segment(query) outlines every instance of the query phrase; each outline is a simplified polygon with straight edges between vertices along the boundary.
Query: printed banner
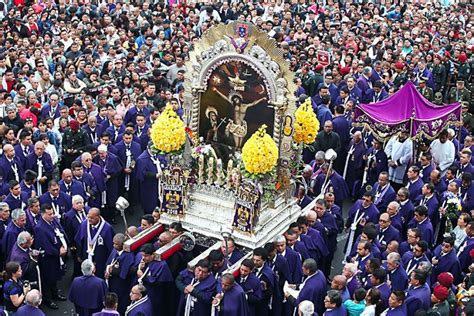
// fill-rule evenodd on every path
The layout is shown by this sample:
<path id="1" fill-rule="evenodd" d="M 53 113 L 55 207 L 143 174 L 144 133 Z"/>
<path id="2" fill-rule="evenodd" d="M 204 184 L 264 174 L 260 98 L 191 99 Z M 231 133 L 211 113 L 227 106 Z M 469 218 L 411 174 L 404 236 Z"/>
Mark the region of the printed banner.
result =
<path id="1" fill-rule="evenodd" d="M 234 206 L 234 218 L 232 226 L 240 231 L 248 233 L 252 233 L 256 224 L 258 220 L 259 213 L 260 199 L 260 194 L 257 187 L 253 184 L 248 182 L 244 182 L 237 190 L 236 198 Z"/>

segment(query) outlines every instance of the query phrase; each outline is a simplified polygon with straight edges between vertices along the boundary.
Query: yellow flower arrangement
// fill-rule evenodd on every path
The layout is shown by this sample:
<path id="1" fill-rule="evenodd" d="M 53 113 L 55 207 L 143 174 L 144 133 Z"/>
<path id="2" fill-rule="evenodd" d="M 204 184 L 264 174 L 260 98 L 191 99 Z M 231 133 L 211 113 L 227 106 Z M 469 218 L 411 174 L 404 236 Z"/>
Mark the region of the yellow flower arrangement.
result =
<path id="1" fill-rule="evenodd" d="M 311 144 L 315 141 L 319 128 L 319 122 L 314 112 L 313 111 L 310 98 L 307 98 L 303 104 L 296 110 L 295 115 L 295 131 L 293 136 L 293 140 L 297 143 Z"/>
<path id="2" fill-rule="evenodd" d="M 183 122 L 169 104 L 160 116 L 155 121 L 151 129 L 151 138 L 156 149 L 164 153 L 171 153 L 179 151 L 182 149 L 186 139 L 185 127 Z"/>
<path id="3" fill-rule="evenodd" d="M 278 156 L 278 148 L 274 141 L 266 132 L 266 125 L 262 125 L 257 132 L 252 135 L 244 145 L 242 149 L 242 158 L 245 170 L 252 175 L 262 175 L 272 171 L 277 164 Z"/>

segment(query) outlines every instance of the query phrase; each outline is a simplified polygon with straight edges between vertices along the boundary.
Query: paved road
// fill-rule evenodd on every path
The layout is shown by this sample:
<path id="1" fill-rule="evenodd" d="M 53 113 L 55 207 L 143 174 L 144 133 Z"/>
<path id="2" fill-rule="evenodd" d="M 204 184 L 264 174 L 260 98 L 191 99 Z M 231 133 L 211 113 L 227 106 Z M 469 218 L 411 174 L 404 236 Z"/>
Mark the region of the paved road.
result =
<path id="1" fill-rule="evenodd" d="M 340 234 L 338 238 L 338 249 L 333 260 L 333 268 L 331 273 L 331 277 L 337 274 L 340 274 L 342 270 L 342 261 L 344 257 L 343 250 L 346 237 L 344 234 Z M 53 311 L 46 307 L 45 306 L 44 311 L 48 316 L 73 315 L 75 316 L 73 304 L 68 301 L 63 302 L 58 302 L 59 310 Z M 58 285 L 59 288 L 63 295 L 67 296 L 72 279 L 72 261 L 69 257 L 67 261 L 69 268 L 62 280 Z M 141 210 L 137 209 L 127 214 L 127 218 L 129 225 L 137 225 L 142 214 Z M 124 232 L 124 223 L 117 217 L 118 224 L 113 225 L 115 232 Z M 344 204 L 344 210 L 343 215 L 346 219 L 347 211 L 351 203 L 347 200 Z"/>

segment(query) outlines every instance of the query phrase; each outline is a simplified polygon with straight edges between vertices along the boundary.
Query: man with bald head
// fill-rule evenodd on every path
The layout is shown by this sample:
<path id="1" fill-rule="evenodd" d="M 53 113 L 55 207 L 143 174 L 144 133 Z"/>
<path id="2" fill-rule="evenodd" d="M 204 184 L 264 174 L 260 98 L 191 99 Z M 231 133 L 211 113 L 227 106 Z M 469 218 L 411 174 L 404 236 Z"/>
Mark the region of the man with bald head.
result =
<path id="1" fill-rule="evenodd" d="M 87 197 L 88 198 L 83 185 L 80 181 L 74 179 L 73 176 L 71 169 L 65 168 L 62 173 L 62 178 L 59 182 L 60 191 L 70 196 L 79 195 L 85 200 L 87 201 Z"/>
<path id="2" fill-rule="evenodd" d="M 113 240 L 114 232 L 112 226 L 104 220 L 99 209 L 95 208 L 91 208 L 87 215 L 87 220 L 82 221 L 79 229 L 74 239 L 77 249 L 77 254 L 81 261 L 89 259 L 96 263 L 96 275 L 101 278 L 104 278 L 106 265 L 109 255 L 113 248 Z"/>
<path id="3" fill-rule="evenodd" d="M 37 173 L 36 193 L 40 196 L 47 191 L 47 187 L 48 183 L 53 177 L 54 166 L 52 162 L 51 156 L 45 150 L 45 144 L 41 141 L 35 142 L 34 152 L 30 153 L 25 159 L 25 170 L 32 170 Z"/>
<path id="4" fill-rule="evenodd" d="M 390 242 L 394 240 L 400 242 L 401 238 L 399 231 L 391 225 L 391 219 L 389 213 L 382 213 L 379 218 L 379 224 L 376 226 L 378 234 L 377 239 L 384 250 Z"/>
<path id="5" fill-rule="evenodd" d="M 87 174 L 95 181 L 96 191 L 93 197 L 89 201 L 89 205 L 92 207 L 96 207 L 100 208 L 102 205 L 106 205 L 103 202 L 103 196 L 105 197 L 104 193 L 106 189 L 106 182 L 104 174 L 101 167 L 93 162 L 91 153 L 86 152 L 82 154 L 81 159 L 83 171 L 84 175 Z"/>
<path id="6" fill-rule="evenodd" d="M 105 193 L 102 194 L 101 199 L 104 211 L 103 215 L 106 220 L 112 222 L 110 223 L 115 223 L 114 217 L 115 211 L 115 203 L 119 197 L 120 189 L 119 187 L 120 181 L 119 177 L 123 168 L 123 167 L 118 157 L 114 154 L 108 151 L 107 147 L 102 144 L 98 146 L 98 155 L 92 160 L 101 167 L 102 171 L 105 175 L 106 183 L 107 183 Z"/>
<path id="7" fill-rule="evenodd" d="M 23 177 L 23 169 L 24 171 L 23 165 L 18 157 L 15 156 L 15 152 L 14 148 L 11 144 L 7 144 L 3 146 L 3 154 L 0 158 L 0 168 L 3 172 L 2 171 L 3 176 L 3 180 L 6 184 L 11 180 L 15 180 L 19 183 Z"/>
<path id="8" fill-rule="evenodd" d="M 350 299 L 350 296 L 349 291 L 347 287 L 347 278 L 343 275 L 338 275 L 334 276 L 331 282 L 331 289 L 338 290 L 341 294 L 342 300 L 345 301 Z"/>
<path id="9" fill-rule="evenodd" d="M 316 201 L 314 208 L 307 213 L 306 217 L 309 225 L 319 231 L 326 241 L 327 247 L 329 251 L 329 255 L 323 258 L 323 262 L 321 264 L 321 268 L 326 276 L 330 275 L 331 267 L 331 263 L 335 253 L 337 249 L 337 239 L 338 229 L 335 218 L 327 211 L 327 206 L 325 200 L 321 199 Z"/>

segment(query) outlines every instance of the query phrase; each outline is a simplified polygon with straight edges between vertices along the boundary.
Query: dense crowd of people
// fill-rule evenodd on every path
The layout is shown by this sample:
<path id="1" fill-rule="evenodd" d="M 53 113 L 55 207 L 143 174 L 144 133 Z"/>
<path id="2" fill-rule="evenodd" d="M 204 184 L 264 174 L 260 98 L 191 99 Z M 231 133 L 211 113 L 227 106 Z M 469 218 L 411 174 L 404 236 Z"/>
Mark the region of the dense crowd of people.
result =
<path id="1" fill-rule="evenodd" d="M 473 121 L 472 84 L 474 33 L 470 2 L 395 1 L 351 2 L 329 0 L 315 3 L 303 0 L 122 2 L 14 0 L 0 3 L 0 135 L 2 142 L 0 161 L 0 268 L 4 270 L 3 305 L 8 315 L 41 315 L 58 308 L 57 301 L 70 299 L 79 315 L 324 315 L 353 316 L 388 315 L 474 315 L 473 265 L 474 249 Z M 185 65 L 196 41 L 212 26 L 236 20 L 250 22 L 276 40 L 295 75 L 296 95 L 302 100 L 310 97 L 321 127 L 315 144 L 303 152 L 304 167 L 297 197 L 301 206 L 315 205 L 284 232 L 242 261 L 236 276 L 226 270 L 244 257 L 231 239 L 188 271 L 187 264 L 196 254 L 180 250 L 164 261 L 153 260 L 154 250 L 165 246 L 184 233 L 181 223 L 174 223 L 157 238 L 134 253 L 123 250 L 124 241 L 159 222 L 158 178 L 167 161 L 150 150 L 150 127 L 168 103 L 179 115 L 183 114 Z M 384 143 L 368 130 L 351 126 L 353 108 L 360 103 L 376 103 L 389 97 L 411 80 L 425 98 L 439 105 L 462 102 L 463 122 L 442 132 L 435 140 L 413 141 L 403 132 Z M 133 209 L 144 211 L 140 224 L 129 227 L 126 234 L 114 233 L 115 203 L 121 194 L 131 202 Z M 67 298 L 58 291 L 57 284 L 63 277 L 67 262 L 74 275 Z M 333 269 L 336 250 L 345 252 L 342 272 Z M 320 49 L 330 53 L 329 65 L 317 63 Z M 333 165 L 324 159 L 328 148 L 339 154 Z M 338 234 L 347 233 L 346 245 L 338 244 Z M 342 209 L 352 198 L 347 217 Z"/>

